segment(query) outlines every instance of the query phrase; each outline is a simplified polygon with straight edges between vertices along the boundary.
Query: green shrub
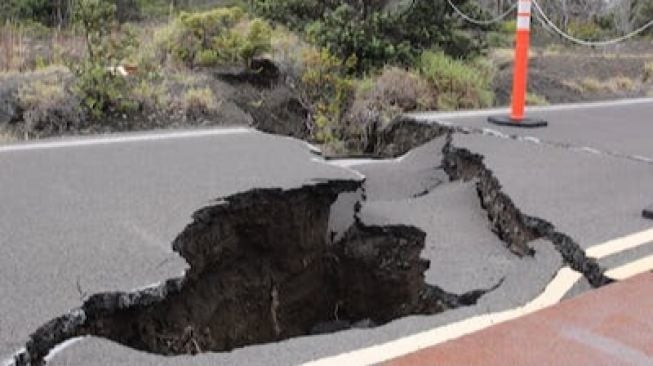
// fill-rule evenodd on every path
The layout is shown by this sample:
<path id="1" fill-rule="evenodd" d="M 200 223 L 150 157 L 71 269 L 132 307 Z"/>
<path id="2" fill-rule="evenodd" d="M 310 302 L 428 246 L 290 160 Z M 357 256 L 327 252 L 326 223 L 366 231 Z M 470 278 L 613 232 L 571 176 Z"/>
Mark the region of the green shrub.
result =
<path id="1" fill-rule="evenodd" d="M 590 20 L 587 21 L 573 20 L 568 23 L 567 27 L 567 31 L 572 35 L 578 38 L 589 40 L 599 40 L 603 38 L 606 34 L 605 30 L 596 23 Z"/>
<path id="2" fill-rule="evenodd" d="M 195 65 L 204 66 L 214 66 L 220 64 L 242 63 L 249 65 L 252 59 L 271 50 L 271 28 L 266 22 L 260 19 L 249 20 L 241 8 L 237 7 L 219 8 L 209 11 L 197 13 L 181 13 L 174 23 L 165 29 L 161 30 L 157 36 L 158 42 L 164 53 L 171 55 L 173 59 L 190 67 Z"/>
<path id="3" fill-rule="evenodd" d="M 130 99 L 138 105 L 138 109 L 145 111 L 155 111 L 167 108 L 169 97 L 165 83 L 159 82 L 152 80 L 142 80 L 132 87 L 130 93 Z"/>
<path id="4" fill-rule="evenodd" d="M 304 100 L 304 104 L 312 108 L 313 136 L 318 142 L 329 143 L 336 141 L 342 137 L 343 126 L 341 124 L 344 115 L 353 95 L 354 89 L 353 81 L 346 76 L 347 64 L 332 54 L 328 50 L 324 49 L 320 51 L 314 50 L 306 50 L 303 56 L 304 69 L 302 73 L 299 86 L 301 95 Z"/>
<path id="5" fill-rule="evenodd" d="M 337 7 L 342 2 L 333 0 L 252 0 L 253 10 L 259 15 L 271 20 L 285 25 L 294 30 L 301 31 L 309 24 L 323 17 L 323 15 Z"/>
<path id="6" fill-rule="evenodd" d="M 410 65 L 417 59 L 423 50 L 437 46 L 449 55 L 472 58 L 480 53 L 484 47 L 482 33 L 474 34 L 468 31 L 467 24 L 453 16 L 451 7 L 443 1 L 419 0 L 401 3 L 399 7 L 391 11 L 387 10 L 388 1 L 363 0 L 365 1 L 351 0 L 344 1 L 254 0 L 254 9 L 267 18 L 283 23 L 292 29 L 306 30 L 309 38 L 317 47 L 326 48 L 334 55 L 344 60 L 354 60 L 354 67 L 349 71 L 362 75 L 371 70 L 383 67 L 387 64 Z"/>
<path id="7" fill-rule="evenodd" d="M 483 62 L 479 61 L 469 62 L 454 59 L 441 52 L 425 52 L 422 56 L 420 62 L 420 73 L 434 88 L 438 94 L 439 106 L 442 109 L 475 108 L 488 107 L 492 105 L 494 97 L 491 87 L 494 71 L 492 66 L 488 61 Z"/>
<path id="8" fill-rule="evenodd" d="M 196 63 L 200 66 L 212 66 L 216 65 L 220 62 L 220 58 L 217 51 L 210 49 L 205 49 L 203 50 L 199 50 L 195 58 Z"/>
<path id="9" fill-rule="evenodd" d="M 489 46 L 493 48 L 503 48 L 512 47 L 514 40 L 514 35 L 512 34 L 500 32 L 489 32 L 487 35 L 487 41 Z"/>
<path id="10" fill-rule="evenodd" d="M 127 85 L 124 78 L 110 68 L 118 66 L 137 46 L 134 30 L 129 27 L 125 27 L 116 34 L 112 34 L 112 28 L 115 24 L 114 19 L 116 9 L 115 5 L 99 0 L 78 0 L 75 10 L 74 19 L 82 28 L 87 44 L 87 55 L 85 60 L 79 63 L 69 65 L 76 77 L 76 81 L 73 89 L 81 101 L 83 107 L 89 111 L 92 117 L 99 118 L 111 111 L 122 111 L 130 106 L 129 101 L 123 97 L 127 91 Z"/>
<path id="11" fill-rule="evenodd" d="M 186 117 L 194 119 L 197 119 L 203 116 L 209 116 L 218 112 L 220 106 L 215 95 L 211 89 L 207 87 L 202 88 L 191 88 L 186 91 L 183 96 L 183 107 Z"/>
<path id="12" fill-rule="evenodd" d="M 516 30 L 516 20 L 508 20 L 500 23 L 499 30 L 501 32 L 505 34 L 515 34 Z"/>

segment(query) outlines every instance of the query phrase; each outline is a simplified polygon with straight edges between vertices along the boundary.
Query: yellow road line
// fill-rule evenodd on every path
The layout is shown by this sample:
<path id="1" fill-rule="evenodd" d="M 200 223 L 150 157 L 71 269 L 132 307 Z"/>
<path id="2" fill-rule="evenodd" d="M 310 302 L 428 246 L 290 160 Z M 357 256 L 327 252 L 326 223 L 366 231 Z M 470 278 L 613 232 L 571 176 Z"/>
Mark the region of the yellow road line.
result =
<path id="1" fill-rule="evenodd" d="M 466 335 L 512 319 L 518 318 L 559 302 L 562 298 L 583 275 L 567 267 L 563 267 L 539 296 L 523 306 L 508 310 L 476 316 L 433 329 L 378 345 L 306 363 L 303 366 L 351 365 L 369 365 L 389 360 L 398 357 Z"/>

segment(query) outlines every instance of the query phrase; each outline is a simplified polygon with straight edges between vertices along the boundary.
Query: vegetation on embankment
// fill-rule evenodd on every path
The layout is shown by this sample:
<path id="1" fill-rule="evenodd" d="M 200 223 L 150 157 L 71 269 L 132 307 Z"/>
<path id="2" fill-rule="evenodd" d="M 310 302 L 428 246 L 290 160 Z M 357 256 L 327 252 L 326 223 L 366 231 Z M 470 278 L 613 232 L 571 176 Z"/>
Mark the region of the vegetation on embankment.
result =
<path id="1" fill-rule="evenodd" d="M 471 26 L 456 15 L 445 0 L 324 0 L 74 0 L 62 2 L 9 0 L 1 5 L 3 23 L 0 29 L 0 133 L 7 138 L 37 138 L 55 135 L 217 124 L 248 124 L 269 132 L 287 134 L 322 144 L 332 153 L 364 151 L 372 131 L 377 131 L 402 112 L 420 110 L 453 110 L 463 108 L 480 108 L 507 103 L 510 64 L 488 48 L 510 47 L 515 22 L 509 21 L 493 26 Z M 529 104 L 559 102 L 556 92 L 605 95 L 621 93 L 625 88 L 640 93 L 644 82 L 651 79 L 650 65 L 643 66 L 641 79 L 619 74 L 598 83 L 591 77 L 554 84 L 534 70 Z M 467 0 L 454 1 L 462 10 L 479 18 L 490 16 L 485 8 Z M 591 26 L 575 20 L 568 28 L 583 33 Z M 544 48 L 548 57 L 554 49 Z"/>
<path id="2" fill-rule="evenodd" d="M 62 134 L 161 127 L 173 124 L 257 123 L 257 108 L 286 108 L 269 113 L 280 115 L 295 113 L 293 122 L 306 125 L 301 137 L 325 144 L 334 150 L 360 150 L 370 124 L 385 124 L 400 112 L 417 109 L 449 109 L 492 105 L 492 67 L 478 58 L 485 50 L 483 39 L 475 28 L 470 28 L 453 16 L 446 2 L 419 0 L 407 6 L 393 1 L 364 1 L 362 10 L 356 1 L 257 0 L 246 3 L 235 1 L 201 2 L 202 11 L 184 10 L 184 2 L 136 0 L 138 11 L 125 15 L 124 1 L 75 0 L 71 9 L 57 9 L 59 27 L 49 28 L 56 23 L 42 7 L 47 3 L 20 4 L 11 10 L 17 15 L 3 25 L 0 41 L 5 51 L 0 61 L 2 85 L 0 97 L 7 106 L 0 114 L 3 130 L 16 136 L 33 138 Z M 275 76 L 261 75 L 262 84 L 256 80 L 263 59 L 271 61 L 266 69 Z M 246 83 L 233 81 L 246 74 L 250 75 Z M 284 101 L 271 102 L 278 94 L 284 94 Z"/>

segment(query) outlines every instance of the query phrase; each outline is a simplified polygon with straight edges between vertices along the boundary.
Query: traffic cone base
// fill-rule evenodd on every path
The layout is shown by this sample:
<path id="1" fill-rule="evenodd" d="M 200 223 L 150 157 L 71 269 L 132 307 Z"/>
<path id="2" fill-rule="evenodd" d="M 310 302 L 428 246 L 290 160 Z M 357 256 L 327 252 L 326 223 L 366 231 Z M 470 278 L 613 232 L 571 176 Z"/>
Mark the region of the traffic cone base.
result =
<path id="1" fill-rule="evenodd" d="M 652 219 L 653 221 L 653 205 L 652 205 L 643 210 L 643 215 L 645 218 Z"/>
<path id="2" fill-rule="evenodd" d="M 517 120 L 512 118 L 509 116 L 488 116 L 488 122 L 498 125 L 503 126 L 517 127 L 526 128 L 539 128 L 548 126 L 548 122 L 544 120 L 539 119 L 525 118 Z"/>

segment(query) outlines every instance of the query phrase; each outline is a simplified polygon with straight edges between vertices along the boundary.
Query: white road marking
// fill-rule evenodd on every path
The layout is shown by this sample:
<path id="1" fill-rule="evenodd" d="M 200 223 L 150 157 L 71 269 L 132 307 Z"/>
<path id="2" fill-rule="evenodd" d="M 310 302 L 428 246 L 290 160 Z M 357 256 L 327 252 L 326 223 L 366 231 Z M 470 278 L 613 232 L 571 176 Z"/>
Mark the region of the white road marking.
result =
<path id="1" fill-rule="evenodd" d="M 529 314 L 545 307 L 559 302 L 562 298 L 583 275 L 565 266 L 557 274 L 541 294 L 526 305 L 509 310 L 481 315 L 466 319 L 437 328 L 371 347 L 357 350 L 339 355 L 305 363 L 304 366 L 357 365 L 369 365 L 389 360 L 450 340 L 484 329 L 497 324 Z"/>
<path id="2" fill-rule="evenodd" d="M 586 255 L 593 258 L 598 259 L 606 257 L 613 254 L 637 247 L 646 243 L 653 242 L 653 228 L 620 238 L 606 242 L 602 244 L 591 247 L 586 250 Z"/>
<path id="3" fill-rule="evenodd" d="M 598 102 L 580 103 L 560 104 L 549 106 L 540 106 L 526 107 L 526 112 L 547 112 L 564 111 L 584 109 L 607 108 L 613 107 L 653 103 L 653 98 L 638 98 L 634 99 L 624 99 Z M 504 114 L 509 112 L 509 107 L 498 108 L 479 110 L 448 112 L 420 112 L 408 113 L 407 116 L 424 120 L 478 117 L 500 114 Z"/>
<path id="4" fill-rule="evenodd" d="M 499 312 L 479 315 L 446 325 L 385 343 L 305 363 L 303 366 L 360 365 L 370 365 L 390 360 L 429 347 L 473 333 L 497 324 L 524 316 L 547 307 L 557 304 L 572 287 L 582 278 L 582 274 L 564 266 L 556 275 L 539 296 L 522 306 Z M 650 241 L 649 235 L 653 235 L 653 229 L 643 231 L 587 248 L 586 253 L 597 259 L 632 248 Z M 605 275 L 613 279 L 622 280 L 653 269 L 653 254 L 606 272 Z"/>
<path id="5" fill-rule="evenodd" d="M 218 128 L 186 131 L 164 132 L 130 135 L 110 135 L 98 137 L 60 140 L 8 145 L 0 146 L 0 153 L 23 151 L 40 150 L 73 147 L 100 145 L 119 143 L 135 142 L 156 141 L 186 138 L 251 133 L 256 131 L 250 128 L 239 127 L 235 128 Z"/>
<path id="6" fill-rule="evenodd" d="M 648 256 L 612 269 L 605 272 L 605 276 L 617 280 L 623 280 L 648 271 L 653 271 L 653 255 Z"/>
<path id="7" fill-rule="evenodd" d="M 54 356 L 60 353 L 66 349 L 67 348 L 87 337 L 77 337 L 75 338 L 69 339 L 60 344 L 56 345 L 53 349 L 52 348 L 44 358 L 44 360 L 46 364 L 52 360 Z"/>

